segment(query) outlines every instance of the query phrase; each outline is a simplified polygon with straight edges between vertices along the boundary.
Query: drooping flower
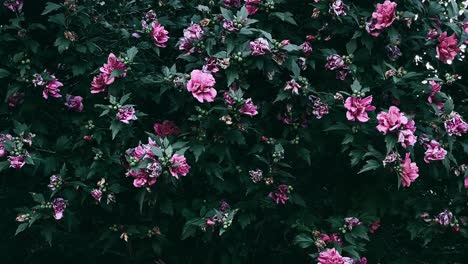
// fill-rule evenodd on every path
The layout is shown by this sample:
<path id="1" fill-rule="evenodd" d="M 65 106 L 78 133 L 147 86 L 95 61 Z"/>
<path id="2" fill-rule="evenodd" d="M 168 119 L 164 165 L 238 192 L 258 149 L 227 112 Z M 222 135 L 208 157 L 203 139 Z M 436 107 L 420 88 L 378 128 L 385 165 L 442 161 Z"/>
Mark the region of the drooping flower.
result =
<path id="1" fill-rule="evenodd" d="M 263 55 L 271 51 L 270 50 L 269 44 L 267 40 L 263 38 L 258 38 L 255 40 L 250 42 L 250 46 L 251 54 L 254 56 L 258 56 Z"/>
<path id="2" fill-rule="evenodd" d="M 184 34 L 184 38 L 194 40 L 201 40 L 204 36 L 205 33 L 203 29 L 199 24 L 193 23 L 188 27 L 189 28 L 184 29 L 183 34 Z"/>
<path id="3" fill-rule="evenodd" d="M 216 83 L 214 77 L 210 73 L 206 73 L 200 70 L 193 70 L 191 73 L 191 79 L 187 83 L 187 90 L 192 93 L 193 97 L 195 97 L 200 103 L 207 102 L 213 102 L 218 92 L 213 88 Z"/>
<path id="4" fill-rule="evenodd" d="M 454 219 L 454 217 L 453 213 L 448 210 L 444 210 L 444 211 L 438 214 L 434 220 L 439 224 L 443 226 L 447 226 L 453 223 Z"/>
<path id="5" fill-rule="evenodd" d="M 377 117 L 379 124 L 376 129 L 381 132 L 382 132 L 385 136 L 388 131 L 393 131 L 398 129 L 403 125 L 407 124 L 408 122 L 408 118 L 403 114 L 405 113 L 401 113 L 399 108 L 395 106 L 391 106 L 388 111 L 389 112 L 380 112 L 377 116 Z"/>
<path id="6" fill-rule="evenodd" d="M 257 115 L 258 114 L 257 107 L 258 106 L 254 105 L 251 98 L 248 98 L 244 103 L 240 109 L 239 112 L 246 115 L 253 116 Z"/>
<path id="7" fill-rule="evenodd" d="M 263 178 L 263 171 L 261 169 L 258 169 L 254 170 L 250 170 L 249 173 L 251 180 L 255 183 L 256 183 L 260 182 Z"/>
<path id="8" fill-rule="evenodd" d="M 164 137 L 175 134 L 176 135 L 180 133 L 180 129 L 176 126 L 174 122 L 169 120 L 165 120 L 161 123 L 155 123 L 153 127 L 156 134 L 160 137 Z"/>
<path id="9" fill-rule="evenodd" d="M 8 156 L 8 160 L 10 164 L 10 168 L 18 169 L 22 168 L 25 164 L 26 163 L 24 157 L 22 155 L 18 155 L 16 156 Z"/>
<path id="10" fill-rule="evenodd" d="M 312 45 L 309 41 L 306 41 L 300 45 L 301 49 L 305 56 L 308 56 L 312 54 L 313 50 Z"/>
<path id="11" fill-rule="evenodd" d="M 93 189 L 90 193 L 92 197 L 96 200 L 100 202 L 102 197 L 103 193 L 101 189 Z"/>
<path id="12" fill-rule="evenodd" d="M 449 117 L 444 123 L 445 128 L 449 136 L 456 135 L 456 136 L 460 136 L 468 131 L 468 125 L 457 112 L 452 112 Z"/>
<path id="13" fill-rule="evenodd" d="M 66 106 L 70 109 L 80 112 L 83 110 L 83 98 L 80 96 L 75 96 L 67 94 L 66 96 L 66 100 L 65 105 Z"/>
<path id="14" fill-rule="evenodd" d="M 184 156 L 178 154 L 174 154 L 171 159 L 171 164 L 169 168 L 171 175 L 177 179 L 179 179 L 179 176 L 185 176 L 188 174 L 191 167 L 187 164 L 186 159 Z"/>
<path id="15" fill-rule="evenodd" d="M 344 264 L 346 263 L 345 260 L 338 251 L 334 248 L 330 249 L 328 249 L 325 251 L 320 252 L 318 259 L 318 264 Z"/>
<path id="16" fill-rule="evenodd" d="M 57 220 L 59 220 L 63 218 L 63 213 L 65 210 L 67 206 L 67 201 L 62 198 L 55 198 L 52 203 L 52 207 L 54 211 L 54 218 Z"/>
<path id="17" fill-rule="evenodd" d="M 261 0 L 245 0 L 246 8 L 249 15 L 254 15 L 259 9 L 259 4 L 263 1 Z"/>
<path id="18" fill-rule="evenodd" d="M 414 132 L 409 129 L 402 129 L 404 130 L 400 130 L 398 134 L 398 142 L 405 148 L 407 148 L 409 146 L 415 146 L 413 145 L 417 142 L 417 138 L 414 134 Z"/>
<path id="19" fill-rule="evenodd" d="M 349 121 L 355 121 L 356 119 L 361 122 L 367 122 L 369 119 L 367 112 L 372 111 L 376 109 L 375 107 L 371 105 L 373 98 L 372 96 L 368 96 L 366 97 L 361 99 L 360 97 L 348 97 L 345 102 L 344 105 L 347 110 L 346 116 Z"/>
<path id="20" fill-rule="evenodd" d="M 387 0 L 382 4 L 377 4 L 376 12 L 373 12 L 372 16 L 366 25 L 366 29 L 369 34 L 375 37 L 379 36 L 382 30 L 390 26 L 394 21 L 396 17 L 395 11 L 397 4 L 388 0 Z"/>
<path id="21" fill-rule="evenodd" d="M 347 15 L 347 12 L 349 8 L 347 5 L 346 6 L 342 0 L 335 0 L 330 6 L 329 12 L 337 16 L 343 16 Z"/>
<path id="22" fill-rule="evenodd" d="M 427 41 L 431 40 L 436 39 L 439 34 L 436 29 L 430 29 L 427 33 L 426 37 L 425 38 L 426 42 Z"/>
<path id="23" fill-rule="evenodd" d="M 405 159 L 402 162 L 401 167 L 401 171 L 400 175 L 403 188 L 404 187 L 409 187 L 413 181 L 414 182 L 419 176 L 419 169 L 416 163 L 411 161 L 410 157 L 410 153 L 406 153 Z"/>
<path id="24" fill-rule="evenodd" d="M 447 153 L 447 151 L 443 148 L 441 147 L 440 143 L 434 140 L 431 140 L 429 144 L 426 144 L 426 148 L 424 159 L 425 162 L 428 163 L 431 161 L 442 160 L 444 160 Z"/>
<path id="25" fill-rule="evenodd" d="M 329 107 L 327 103 L 323 102 L 320 98 L 312 96 L 309 96 L 309 101 L 312 105 L 312 113 L 317 119 L 321 119 L 322 118 L 329 113 Z"/>
<path id="26" fill-rule="evenodd" d="M 135 115 L 136 112 L 133 106 L 123 106 L 118 109 L 117 118 L 120 121 L 126 124 L 129 124 L 130 121 L 139 119 Z"/>
<path id="27" fill-rule="evenodd" d="M 236 8 L 240 7 L 240 0 L 223 0 L 223 4 L 227 7 Z"/>
<path id="28" fill-rule="evenodd" d="M 18 13 L 20 13 L 22 11 L 23 5 L 23 0 L 5 0 L 4 5 L 6 7 L 13 12 Z"/>
<path id="29" fill-rule="evenodd" d="M 441 86 L 438 82 L 430 80 L 429 83 L 431 87 L 431 92 L 428 98 L 428 102 L 431 103 L 435 104 L 436 106 L 440 111 L 443 110 L 444 104 L 436 96 L 438 92 L 440 92 L 442 87 Z"/>
<path id="30" fill-rule="evenodd" d="M 302 89 L 302 87 L 296 80 L 292 79 L 291 80 L 286 82 L 286 84 L 284 88 L 285 91 L 290 90 L 294 94 L 299 94 L 299 89 Z"/>
<path id="31" fill-rule="evenodd" d="M 362 225 L 362 223 L 358 218 L 354 217 L 346 217 L 344 220 L 346 227 L 346 229 L 351 230 L 355 227 L 361 225 Z"/>
<path id="32" fill-rule="evenodd" d="M 100 73 L 100 74 L 95 76 L 92 81 L 91 84 L 91 92 L 92 94 L 101 93 L 105 91 L 108 85 L 112 84 L 114 82 L 115 78 L 109 78 L 109 75 L 105 73 Z"/>
<path id="33" fill-rule="evenodd" d="M 285 204 L 289 199 L 288 195 L 289 193 L 289 186 L 287 185 L 281 184 L 283 185 L 279 185 L 275 191 L 269 193 L 268 197 L 272 199 L 276 204 L 281 204 L 279 203 Z"/>
<path id="34" fill-rule="evenodd" d="M 458 40 L 454 32 L 450 37 L 447 37 L 447 32 L 445 32 L 440 35 L 438 39 L 439 43 L 437 47 L 436 48 L 437 56 L 439 60 L 446 64 L 450 64 L 456 56 L 457 54 L 460 50 L 457 46 L 458 44 Z"/>
<path id="35" fill-rule="evenodd" d="M 167 44 L 166 44 L 169 39 L 168 33 L 169 33 L 161 24 L 157 23 L 152 23 L 152 30 L 151 34 L 154 44 L 158 47 L 165 48 Z"/>
<path id="36" fill-rule="evenodd" d="M 327 56 L 326 60 L 327 60 L 325 67 L 328 70 L 335 70 L 343 68 L 343 67 L 345 64 L 344 60 L 343 59 L 340 55 L 336 54 L 332 54 L 334 55 Z"/>
<path id="37" fill-rule="evenodd" d="M 54 191 L 60 187 L 62 183 L 62 177 L 59 175 L 52 175 L 50 178 L 50 183 L 48 184 L 48 188 L 52 191 Z"/>

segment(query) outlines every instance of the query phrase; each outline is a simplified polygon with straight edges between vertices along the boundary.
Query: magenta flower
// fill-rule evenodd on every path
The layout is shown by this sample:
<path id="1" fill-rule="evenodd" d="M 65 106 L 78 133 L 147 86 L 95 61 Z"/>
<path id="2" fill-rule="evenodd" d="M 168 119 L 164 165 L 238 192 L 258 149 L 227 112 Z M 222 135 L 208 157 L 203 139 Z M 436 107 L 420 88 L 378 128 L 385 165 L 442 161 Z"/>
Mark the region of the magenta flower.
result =
<path id="1" fill-rule="evenodd" d="M 90 193 L 92 197 L 96 200 L 100 202 L 103 194 L 102 190 L 98 189 L 93 189 Z"/>
<path id="2" fill-rule="evenodd" d="M 186 53 L 184 54 L 189 55 L 195 52 L 195 48 L 192 40 L 187 38 L 182 38 L 180 41 L 179 50 L 185 51 Z"/>
<path id="3" fill-rule="evenodd" d="M 240 7 L 240 0 L 223 0 L 223 3 L 225 7 L 236 8 Z"/>
<path id="4" fill-rule="evenodd" d="M 204 36 L 205 33 L 203 29 L 199 24 L 193 23 L 188 28 L 184 29 L 183 34 L 184 34 L 184 38 L 192 40 L 201 40 Z"/>
<path id="5" fill-rule="evenodd" d="M 405 159 L 402 161 L 401 166 L 401 171 L 400 175 L 403 188 L 404 187 L 409 187 L 413 181 L 414 182 L 419 176 L 419 169 L 416 163 L 411 161 L 410 157 L 410 153 L 406 153 Z"/>
<path id="6" fill-rule="evenodd" d="M 259 4 L 263 1 L 261 0 L 245 0 L 245 4 L 247 11 L 249 15 L 254 15 L 259 9 Z"/>
<path id="7" fill-rule="evenodd" d="M 408 118 L 402 113 L 400 113 L 400 109 L 399 108 L 395 106 L 391 106 L 388 111 L 389 112 L 380 112 L 377 116 L 377 117 L 379 124 L 376 129 L 381 132 L 382 132 L 385 136 L 388 131 L 393 131 L 408 123 Z"/>
<path id="8" fill-rule="evenodd" d="M 112 84 L 114 82 L 115 78 L 109 78 L 110 75 L 109 75 L 105 73 L 100 73 L 100 74 L 95 76 L 92 81 L 91 84 L 91 92 L 92 94 L 101 93 L 105 91 L 108 85 Z"/>
<path id="9" fill-rule="evenodd" d="M 175 125 L 175 123 L 169 120 L 164 120 L 161 124 L 159 123 L 155 123 L 153 127 L 156 134 L 160 137 L 165 137 L 174 134 L 176 135 L 180 133 L 180 129 Z"/>
<path id="10" fill-rule="evenodd" d="M 214 77 L 210 73 L 206 73 L 200 70 L 193 70 L 191 73 L 191 78 L 187 84 L 187 90 L 192 93 L 193 97 L 194 97 L 201 103 L 206 102 L 213 102 L 218 92 L 213 88 L 216 83 Z"/>
<path id="11" fill-rule="evenodd" d="M 281 204 L 279 203 L 285 204 L 289 199 L 288 195 L 289 191 L 289 186 L 282 184 L 283 185 L 279 185 L 275 191 L 269 193 L 268 197 L 272 199 L 276 204 Z"/>
<path id="12" fill-rule="evenodd" d="M 263 38 L 258 38 L 255 40 L 250 42 L 250 46 L 251 54 L 254 56 L 258 56 L 263 55 L 271 51 L 270 50 L 269 44 L 267 40 Z"/>
<path id="13" fill-rule="evenodd" d="M 103 65 L 100 69 L 101 72 L 106 74 L 109 78 L 114 70 L 117 70 L 122 72 L 122 73 L 115 77 L 124 77 L 126 76 L 127 68 L 125 64 L 121 61 L 121 59 L 116 57 L 115 54 L 111 53 L 108 56 L 108 58 L 107 63 Z"/>
<path id="14" fill-rule="evenodd" d="M 346 6 L 342 0 L 335 0 L 330 6 L 329 12 L 337 16 L 343 16 L 347 15 L 348 8 L 347 4 Z"/>
<path id="15" fill-rule="evenodd" d="M 80 96 L 75 96 L 67 94 L 66 96 L 66 100 L 65 105 L 66 106 L 70 109 L 72 109 L 78 112 L 81 112 L 83 109 L 83 98 Z"/>
<path id="16" fill-rule="evenodd" d="M 306 41 L 300 45 L 301 49 L 305 56 L 310 56 L 308 55 L 312 54 L 313 50 L 312 45 L 309 41 Z"/>
<path id="17" fill-rule="evenodd" d="M 213 73 L 217 73 L 219 70 L 220 69 L 219 64 L 217 59 L 213 57 L 209 57 L 205 58 L 205 64 L 202 69 L 205 71 Z"/>
<path id="18" fill-rule="evenodd" d="M 48 84 L 43 87 L 43 97 L 48 100 L 48 96 L 54 97 L 55 98 L 59 98 L 63 96 L 60 94 L 60 90 L 59 88 L 63 86 L 63 83 L 62 83 L 55 79 L 47 83 Z M 54 78 L 55 78 L 55 76 L 51 76 Z"/>
<path id="19" fill-rule="evenodd" d="M 425 38 L 426 41 L 432 40 L 437 38 L 439 34 L 436 29 L 430 29 L 427 33 L 426 37 Z"/>
<path id="20" fill-rule="evenodd" d="M 355 121 L 356 119 L 361 122 L 367 122 L 369 119 L 367 112 L 368 111 L 372 111 L 376 109 L 375 107 L 371 105 L 373 98 L 372 96 L 369 96 L 362 99 L 359 97 L 348 97 L 345 102 L 344 105 L 347 110 L 346 116 L 349 121 Z"/>
<path id="21" fill-rule="evenodd" d="M 253 104 L 252 99 L 250 98 L 248 98 L 242 106 L 240 110 L 239 111 L 240 113 L 251 116 L 254 116 L 258 114 L 257 110 L 257 106 Z"/>
<path id="22" fill-rule="evenodd" d="M 468 189 L 468 178 L 467 176 L 464 180 L 464 187 Z"/>
<path id="23" fill-rule="evenodd" d="M 0 157 L 7 155 L 7 151 L 5 150 L 4 143 L 8 140 L 13 140 L 13 137 L 9 134 L 0 134 Z"/>
<path id="24" fill-rule="evenodd" d="M 226 31 L 231 32 L 238 32 L 240 29 L 239 28 L 235 26 L 234 22 L 229 20 L 225 20 L 223 23 L 223 27 Z"/>
<path id="25" fill-rule="evenodd" d="M 336 54 L 332 54 L 334 55 L 327 56 L 326 60 L 327 60 L 325 67 L 328 70 L 335 70 L 343 68 L 345 65 L 345 63 L 343 59 L 340 55 Z"/>
<path id="26" fill-rule="evenodd" d="M 308 100 L 312 101 L 312 113 L 317 119 L 321 119 L 324 116 L 329 113 L 329 108 L 328 104 L 324 102 L 319 98 L 313 98 L 312 100 L 310 96 Z"/>
<path id="27" fill-rule="evenodd" d="M 179 179 L 179 176 L 185 176 L 188 174 L 191 167 L 186 163 L 186 159 L 185 157 L 178 154 L 174 154 L 171 159 L 171 165 L 169 168 L 171 175 L 177 179 Z"/>
<path id="28" fill-rule="evenodd" d="M 151 34 L 154 44 L 158 47 L 165 48 L 167 44 L 166 43 L 169 39 L 168 32 L 163 26 L 157 23 L 152 23 L 152 30 Z"/>
<path id="29" fill-rule="evenodd" d="M 8 160 L 10 164 L 10 168 L 18 169 L 22 168 L 25 164 L 26 163 L 23 156 L 21 155 L 17 155 L 19 156 L 8 156 Z"/>
<path id="30" fill-rule="evenodd" d="M 437 141 L 433 140 L 431 140 L 430 143 L 426 144 L 427 149 L 426 149 L 425 153 L 424 160 L 426 163 L 430 163 L 430 161 L 443 160 L 444 160 L 447 153 L 447 151 L 443 148 L 441 146 Z"/>
<path id="31" fill-rule="evenodd" d="M 328 249 L 325 251 L 320 252 L 318 259 L 318 264 L 347 264 L 346 259 L 340 255 L 340 253 L 334 248 L 330 249 Z"/>
<path id="32" fill-rule="evenodd" d="M 286 84 L 284 88 L 285 91 L 290 90 L 294 94 L 299 94 L 299 89 L 302 89 L 302 86 L 293 79 L 290 79 L 292 80 L 286 82 Z"/>
<path id="33" fill-rule="evenodd" d="M 20 13 L 22 11 L 23 5 L 23 0 L 5 0 L 4 5 L 6 7 L 13 12 Z"/>
<path id="34" fill-rule="evenodd" d="M 54 218 L 57 220 L 59 220 L 63 218 L 63 213 L 67 206 L 67 201 L 62 198 L 55 198 L 52 203 L 52 207 L 54 211 Z"/>
<path id="35" fill-rule="evenodd" d="M 444 125 L 447 132 L 449 136 L 456 135 L 456 136 L 460 136 L 468 131 L 468 125 L 457 112 L 452 112 L 450 115 L 449 119 L 445 121 Z"/>
<path id="36" fill-rule="evenodd" d="M 414 134 L 414 132 L 409 129 L 403 129 L 405 130 L 400 130 L 398 134 L 398 142 L 405 148 L 407 148 L 409 146 L 415 146 L 413 145 L 417 142 L 417 138 Z"/>
<path id="37" fill-rule="evenodd" d="M 447 32 L 445 32 L 440 35 L 438 39 L 439 43 L 436 49 L 438 59 L 444 63 L 445 64 L 450 64 L 456 56 L 460 49 L 457 47 L 458 41 L 454 32 L 450 37 L 447 37 Z"/>
<path id="38" fill-rule="evenodd" d="M 346 227 L 348 230 L 352 230 L 353 228 L 357 226 L 362 225 L 362 223 L 358 218 L 354 217 L 348 217 L 344 218 L 344 219 Z"/>
<path id="39" fill-rule="evenodd" d="M 366 25 L 366 29 L 370 35 L 375 37 L 379 36 L 382 30 L 390 26 L 394 21 L 396 17 L 395 11 L 397 4 L 388 0 L 387 0 L 382 4 L 377 4 L 376 12 L 373 12 L 372 17 Z"/>
<path id="40" fill-rule="evenodd" d="M 447 226 L 453 223 L 454 219 L 454 217 L 453 213 L 448 210 L 444 210 L 444 211 L 440 213 L 436 216 L 434 220 L 439 224 L 443 226 Z"/>
<path id="41" fill-rule="evenodd" d="M 129 124 L 130 121 L 139 119 L 135 115 L 136 112 L 133 106 L 123 106 L 118 109 L 117 118 L 120 121 L 126 124 Z"/>
<path id="42" fill-rule="evenodd" d="M 443 102 L 440 102 L 436 95 L 437 95 L 437 93 L 441 91 L 441 85 L 437 82 L 431 80 L 429 83 L 432 89 L 430 94 L 428 98 L 428 102 L 431 103 L 435 104 L 437 108 L 441 111 L 442 111 L 444 106 Z"/>

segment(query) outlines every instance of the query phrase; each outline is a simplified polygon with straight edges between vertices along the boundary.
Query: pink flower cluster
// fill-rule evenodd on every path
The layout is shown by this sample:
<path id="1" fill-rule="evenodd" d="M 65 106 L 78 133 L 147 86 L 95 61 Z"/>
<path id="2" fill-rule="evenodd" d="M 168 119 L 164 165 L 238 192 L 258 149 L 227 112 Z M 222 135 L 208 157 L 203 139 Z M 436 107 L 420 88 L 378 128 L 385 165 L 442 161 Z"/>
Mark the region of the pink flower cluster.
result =
<path id="1" fill-rule="evenodd" d="M 281 184 L 283 185 L 279 185 L 275 191 L 269 193 L 268 197 L 272 199 L 276 204 L 281 204 L 279 203 L 285 204 L 289 199 L 288 195 L 289 193 L 289 188 L 291 188 L 287 185 Z"/>
<path id="2" fill-rule="evenodd" d="M 458 45 L 458 40 L 454 32 L 450 37 L 447 37 L 447 32 L 445 32 L 440 35 L 438 39 L 439 43 L 437 47 L 436 48 L 437 56 L 439 60 L 446 64 L 450 64 L 456 56 L 457 54 L 460 50 L 457 45 Z"/>
<path id="3" fill-rule="evenodd" d="M 356 97 L 348 97 L 345 102 L 344 105 L 347 110 L 346 116 L 349 121 L 355 121 L 356 119 L 361 122 L 367 122 L 369 119 L 367 112 L 368 111 L 372 111 L 376 109 L 375 106 L 371 105 L 373 98 L 372 96 L 369 96 L 364 98 Z"/>
<path id="4" fill-rule="evenodd" d="M 395 10 L 397 6 L 397 3 L 387 0 L 382 4 L 377 4 L 376 11 L 372 13 L 372 16 L 369 21 L 366 25 L 366 29 L 369 34 L 375 37 L 379 36 L 382 30 L 388 27 L 393 23 L 396 18 Z"/>
<path id="5" fill-rule="evenodd" d="M 193 97 L 195 97 L 200 103 L 207 102 L 213 102 L 218 92 L 214 88 L 215 83 L 216 83 L 214 78 L 211 73 L 207 73 L 200 70 L 193 70 L 191 73 L 191 79 L 187 83 L 187 90 L 192 93 Z"/>
<path id="6" fill-rule="evenodd" d="M 452 112 L 449 117 L 444 123 L 445 128 L 449 136 L 455 135 L 458 136 L 462 136 L 462 134 L 467 132 L 468 130 L 468 125 L 457 112 Z"/>
<path id="7" fill-rule="evenodd" d="M 195 52 L 195 47 L 198 41 L 202 40 L 205 34 L 204 30 L 203 29 L 199 24 L 193 23 L 188 27 L 188 28 L 184 29 L 183 33 L 184 37 L 180 39 L 179 50 L 185 51 L 187 56 Z"/>
<path id="8" fill-rule="evenodd" d="M 416 130 L 415 124 L 414 120 L 409 120 L 402 111 L 401 113 L 399 108 L 395 106 L 391 106 L 387 112 L 380 112 L 377 116 L 378 123 L 377 130 L 381 132 L 385 135 L 390 131 L 391 132 L 398 131 L 398 140 L 405 149 L 409 146 L 414 146 L 418 138 L 413 134 Z"/>
<path id="9" fill-rule="evenodd" d="M 133 177 L 133 185 L 138 188 L 146 186 L 150 186 L 156 183 L 157 178 L 161 175 L 162 171 L 162 167 L 154 154 L 151 149 L 151 147 L 157 147 L 157 144 L 150 138 L 148 138 L 148 144 L 142 144 L 134 148 L 126 150 L 126 160 L 130 166 L 126 174 L 128 176 Z"/>
<path id="10" fill-rule="evenodd" d="M 432 140 L 427 144 L 425 146 L 426 150 L 425 153 L 424 160 L 426 163 L 430 163 L 430 161 L 443 160 L 444 160 L 447 153 L 445 149 L 441 147 L 440 143 L 434 140 Z"/>
<path id="11" fill-rule="evenodd" d="M 251 53 L 254 56 L 259 56 L 264 55 L 269 52 L 270 52 L 270 49 L 269 44 L 267 40 L 263 38 L 258 38 L 253 41 L 251 41 L 249 45 Z"/>
<path id="12" fill-rule="evenodd" d="M 34 74 L 34 78 L 32 82 L 33 82 L 34 86 L 37 87 L 39 86 L 43 88 L 43 92 L 42 92 L 44 100 L 49 98 L 49 96 L 56 98 L 59 98 L 63 96 L 60 93 L 60 89 L 63 85 L 55 76 L 54 74 L 51 74 L 47 72 L 44 72 L 44 76 L 40 74 Z M 46 79 L 43 78 L 46 77 Z"/>
<path id="13" fill-rule="evenodd" d="M 108 57 L 107 63 L 104 64 L 100 69 L 100 74 L 95 76 L 92 81 L 91 86 L 91 94 L 101 93 L 105 91 L 107 87 L 114 82 L 116 77 L 125 77 L 127 70 L 127 66 L 122 62 L 120 58 L 117 58 L 114 53 L 110 53 Z M 121 73 L 115 76 L 112 75 L 114 71 L 120 72 Z"/>
<path id="14" fill-rule="evenodd" d="M 15 138 L 9 134 L 0 134 L 0 157 L 8 156 L 9 167 L 15 169 L 19 169 L 23 167 L 26 163 L 26 158 L 30 158 L 29 152 L 24 148 L 24 144 L 32 145 L 32 138 L 36 135 L 29 133 L 26 137 L 22 132 L 19 137 Z"/>
<path id="15" fill-rule="evenodd" d="M 340 80 L 345 80 L 346 77 L 350 71 L 350 66 L 345 63 L 344 58 L 337 54 L 332 54 L 326 58 L 327 62 L 326 61 L 325 68 L 328 70 L 335 70 L 336 72 L 336 78 Z"/>

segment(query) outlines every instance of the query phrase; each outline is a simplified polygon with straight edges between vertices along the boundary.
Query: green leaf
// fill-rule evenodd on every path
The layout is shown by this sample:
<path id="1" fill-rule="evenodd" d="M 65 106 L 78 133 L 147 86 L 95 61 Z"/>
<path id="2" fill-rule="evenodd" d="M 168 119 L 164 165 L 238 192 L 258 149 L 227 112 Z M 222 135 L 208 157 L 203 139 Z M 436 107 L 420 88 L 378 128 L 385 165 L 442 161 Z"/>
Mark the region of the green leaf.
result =
<path id="1" fill-rule="evenodd" d="M 45 203 L 45 199 L 43 195 L 39 193 L 30 193 L 33 199 L 36 203 L 43 204 Z"/>
<path id="2" fill-rule="evenodd" d="M 131 47 L 130 49 L 128 49 L 126 53 L 127 53 L 127 57 L 130 61 L 134 61 L 133 60 L 138 52 L 138 48 L 137 48 L 135 46 Z"/>
<path id="3" fill-rule="evenodd" d="M 46 6 L 44 10 L 41 14 L 41 15 L 45 15 L 53 11 L 60 9 L 62 7 L 61 5 L 50 2 L 48 2 L 47 1 Z"/>
<path id="4" fill-rule="evenodd" d="M 23 223 L 19 224 L 16 230 L 15 235 L 15 236 L 27 229 L 28 225 L 28 223 Z"/>
<path id="5" fill-rule="evenodd" d="M 397 142 L 397 138 L 395 136 L 388 134 L 385 138 L 387 153 L 387 154 L 391 152 L 395 147 Z"/>
<path id="6" fill-rule="evenodd" d="M 351 86 L 352 91 L 358 93 L 361 91 L 362 87 L 360 83 L 356 78 Z"/>
<path id="7" fill-rule="evenodd" d="M 121 122 L 117 120 L 113 120 L 111 123 L 110 127 L 112 134 L 112 139 L 115 139 L 116 136 L 123 127 L 122 123 Z"/>
<path id="8" fill-rule="evenodd" d="M 313 245 L 314 244 L 314 240 L 312 238 L 305 234 L 299 234 L 301 235 L 297 235 L 294 239 L 294 243 L 298 245 L 299 247 L 303 248 L 307 248 Z"/>
<path id="9" fill-rule="evenodd" d="M 140 215 L 144 214 L 143 213 L 143 206 L 146 194 L 146 190 L 145 188 L 141 188 L 139 192 L 137 194 L 136 198 L 138 202 Z"/>
<path id="10" fill-rule="evenodd" d="M 357 43 L 356 39 L 352 39 L 351 41 L 346 44 L 346 47 L 348 54 L 353 54 L 354 52 L 357 48 Z"/>
<path id="11" fill-rule="evenodd" d="M 0 68 L 0 79 L 3 78 L 8 77 L 11 73 L 7 70 Z"/>
<path id="12" fill-rule="evenodd" d="M 382 165 L 381 163 L 375 160 L 366 160 L 367 164 L 363 166 L 363 168 L 357 173 L 360 174 L 364 172 L 372 170 L 376 170 L 376 169 L 381 167 Z"/>
<path id="13" fill-rule="evenodd" d="M 8 168 L 9 166 L 9 162 L 7 161 L 1 161 L 0 164 L 0 172 Z"/>
<path id="14" fill-rule="evenodd" d="M 289 23 L 293 25 L 297 25 L 296 21 L 293 18 L 293 14 L 289 12 L 274 12 L 270 14 L 280 19 L 281 21 Z"/>

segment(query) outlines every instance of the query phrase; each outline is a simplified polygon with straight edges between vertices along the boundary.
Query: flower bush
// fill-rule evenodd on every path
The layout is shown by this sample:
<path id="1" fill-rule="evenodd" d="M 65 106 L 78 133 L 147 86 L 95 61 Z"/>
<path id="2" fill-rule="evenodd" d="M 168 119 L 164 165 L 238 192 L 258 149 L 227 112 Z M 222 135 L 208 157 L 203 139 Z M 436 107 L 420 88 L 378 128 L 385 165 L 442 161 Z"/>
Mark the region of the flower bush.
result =
<path id="1" fill-rule="evenodd" d="M 313 263 L 325 264 L 380 263 L 464 263 L 468 257 L 468 191 L 467 95 L 465 51 L 468 40 L 468 2 L 425 0 L 366 1 L 332 0 L 255 0 L 185 1 L 173 0 L 105 1 L 83 0 L 47 1 L 3 0 L 0 10 L 0 95 L 4 101 L 0 108 L 0 194 L 3 237 L 0 248 L 2 263 L 63 261 L 97 263 Z"/>

